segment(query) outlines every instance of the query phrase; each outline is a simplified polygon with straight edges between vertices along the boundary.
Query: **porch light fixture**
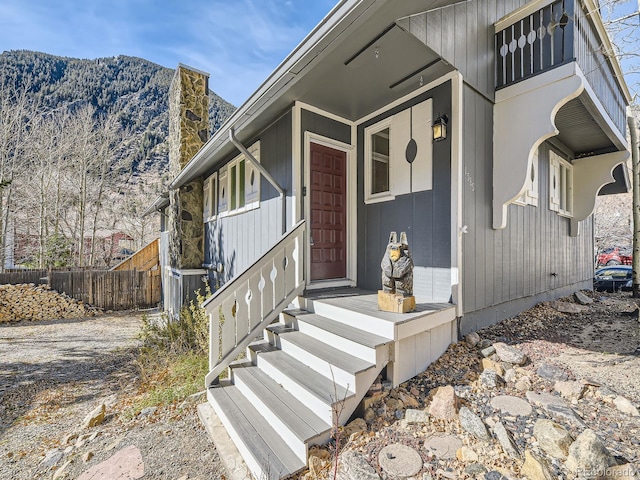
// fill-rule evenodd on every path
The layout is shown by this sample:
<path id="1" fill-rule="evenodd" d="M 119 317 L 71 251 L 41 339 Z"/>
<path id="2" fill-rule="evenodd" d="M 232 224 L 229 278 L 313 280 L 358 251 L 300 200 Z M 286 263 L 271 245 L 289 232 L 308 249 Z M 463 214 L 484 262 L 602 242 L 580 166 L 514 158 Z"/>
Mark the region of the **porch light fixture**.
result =
<path id="1" fill-rule="evenodd" d="M 447 135 L 447 127 L 448 119 L 447 115 L 440 115 L 434 122 L 432 126 L 433 134 L 433 140 L 437 142 L 437 141 L 441 141 L 446 139 Z"/>

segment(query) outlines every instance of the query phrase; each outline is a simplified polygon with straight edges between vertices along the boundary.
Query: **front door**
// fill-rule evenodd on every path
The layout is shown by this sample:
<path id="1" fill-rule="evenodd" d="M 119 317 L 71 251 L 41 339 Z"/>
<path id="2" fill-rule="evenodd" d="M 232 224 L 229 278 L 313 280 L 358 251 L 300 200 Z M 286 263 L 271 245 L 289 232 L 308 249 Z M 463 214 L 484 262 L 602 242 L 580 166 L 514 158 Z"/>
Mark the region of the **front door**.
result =
<path id="1" fill-rule="evenodd" d="M 323 145 L 310 143 L 310 250 L 310 273 L 311 281 L 346 278 L 346 269 L 347 227 L 346 223 L 347 207 L 346 177 L 347 173 L 346 153 Z"/>

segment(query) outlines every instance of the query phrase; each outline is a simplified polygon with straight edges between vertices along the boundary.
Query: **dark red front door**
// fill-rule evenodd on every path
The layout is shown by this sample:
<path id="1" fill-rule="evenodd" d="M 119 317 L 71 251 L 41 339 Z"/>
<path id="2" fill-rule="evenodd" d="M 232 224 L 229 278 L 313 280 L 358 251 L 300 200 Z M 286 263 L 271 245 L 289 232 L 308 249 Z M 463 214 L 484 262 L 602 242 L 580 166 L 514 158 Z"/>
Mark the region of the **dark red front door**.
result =
<path id="1" fill-rule="evenodd" d="M 311 281 L 346 278 L 346 152 L 330 148 L 322 145 L 311 143 L 310 148 L 311 155 L 310 164 L 310 192 L 311 252 L 310 256 L 311 264 Z"/>

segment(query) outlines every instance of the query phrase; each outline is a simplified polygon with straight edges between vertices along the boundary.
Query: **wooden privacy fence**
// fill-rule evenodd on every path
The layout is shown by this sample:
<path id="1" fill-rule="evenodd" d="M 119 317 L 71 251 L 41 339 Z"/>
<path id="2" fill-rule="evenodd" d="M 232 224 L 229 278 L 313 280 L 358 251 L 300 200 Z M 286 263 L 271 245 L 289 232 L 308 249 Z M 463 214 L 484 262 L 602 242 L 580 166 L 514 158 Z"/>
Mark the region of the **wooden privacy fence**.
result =
<path id="1" fill-rule="evenodd" d="M 30 270 L 9 272 L 0 274 L 0 284 L 19 284 L 23 283 L 46 284 L 54 290 L 68 295 L 73 298 L 105 310 L 123 310 L 154 307 L 161 301 L 161 282 L 160 269 L 143 272 L 132 270 L 111 271 L 107 270 Z"/>

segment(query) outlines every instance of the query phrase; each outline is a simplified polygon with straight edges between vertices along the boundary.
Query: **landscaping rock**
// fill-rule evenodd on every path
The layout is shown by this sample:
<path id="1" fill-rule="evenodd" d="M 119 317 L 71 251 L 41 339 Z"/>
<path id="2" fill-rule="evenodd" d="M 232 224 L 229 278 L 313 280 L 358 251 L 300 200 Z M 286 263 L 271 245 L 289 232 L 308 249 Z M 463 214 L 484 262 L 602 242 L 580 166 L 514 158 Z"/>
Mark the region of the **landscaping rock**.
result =
<path id="1" fill-rule="evenodd" d="M 568 377 L 567 373 L 561 368 L 550 364 L 544 363 L 539 366 L 536 372 L 538 376 L 544 379 L 552 381 L 567 381 Z"/>
<path id="2" fill-rule="evenodd" d="M 438 388 L 434 395 L 429 408 L 429 414 L 435 418 L 445 420 L 450 420 L 456 417 L 457 414 L 458 400 L 453 387 L 451 385 Z"/>
<path id="3" fill-rule="evenodd" d="M 376 471 L 366 460 L 362 454 L 354 451 L 348 451 L 340 455 L 338 478 L 340 480 L 379 480 L 380 478 Z"/>
<path id="4" fill-rule="evenodd" d="M 524 376 L 522 377 L 516 381 L 515 386 L 516 389 L 521 392 L 527 392 L 531 390 L 532 386 L 532 382 L 530 377 L 528 376 Z"/>
<path id="5" fill-rule="evenodd" d="M 481 339 L 477 332 L 473 332 L 466 335 L 465 335 L 464 339 L 468 346 L 472 348 L 476 346 L 480 343 Z"/>
<path id="6" fill-rule="evenodd" d="M 469 447 L 464 446 L 457 450 L 456 454 L 456 458 L 460 461 L 465 462 L 477 462 L 479 458 L 477 453 Z"/>
<path id="7" fill-rule="evenodd" d="M 508 415 L 519 416 L 529 416 L 532 412 L 532 406 L 526 401 L 517 397 L 504 395 L 494 397 L 491 401 L 491 406 L 496 409 Z"/>
<path id="8" fill-rule="evenodd" d="M 619 411 L 626 414 L 631 416 L 636 417 L 640 416 L 640 412 L 638 410 L 633 404 L 633 403 L 626 398 L 622 396 L 617 396 L 613 401 L 614 404 Z"/>
<path id="9" fill-rule="evenodd" d="M 579 428 L 583 428 L 586 426 L 584 422 L 580 416 L 571 408 L 567 406 L 555 405 L 551 404 L 544 407 L 548 414 L 555 420 L 559 422 L 565 422 Z"/>
<path id="10" fill-rule="evenodd" d="M 547 454 L 554 458 L 564 459 L 568 457 L 570 447 L 574 440 L 567 430 L 560 425 L 548 419 L 539 419 L 535 422 L 533 433 L 538 442 L 539 447 Z"/>
<path id="11" fill-rule="evenodd" d="M 90 428 L 101 424 L 104 420 L 106 412 L 106 407 L 103 403 L 87 414 L 82 423 L 82 428 Z"/>
<path id="12" fill-rule="evenodd" d="M 493 344 L 493 345 L 501 361 L 509 363 L 516 365 L 524 365 L 527 360 L 527 356 L 517 348 L 513 347 L 501 342 L 497 342 Z"/>
<path id="13" fill-rule="evenodd" d="M 521 459 L 521 454 L 518 448 L 515 443 L 511 434 L 504 426 L 501 422 L 497 422 L 493 429 L 493 431 L 503 450 L 508 456 L 514 459 Z"/>
<path id="14" fill-rule="evenodd" d="M 421 456 L 414 448 L 396 443 L 388 445 L 381 450 L 378 456 L 378 462 L 383 471 L 391 478 L 404 478 L 414 476 L 422 469 L 423 463 Z"/>
<path id="15" fill-rule="evenodd" d="M 491 345 L 487 347 L 482 349 L 480 352 L 481 356 L 487 358 L 496 353 L 495 347 L 494 347 Z"/>
<path id="16" fill-rule="evenodd" d="M 50 468 L 56 465 L 60 462 L 64 456 L 64 452 L 58 449 L 48 450 L 44 459 L 40 463 L 40 467 Z"/>
<path id="17" fill-rule="evenodd" d="M 587 429 L 582 432 L 576 439 L 569 449 L 569 454 L 565 465 L 569 470 L 575 474 L 579 473 L 582 477 L 587 479 L 598 478 L 611 466 L 615 464 L 614 459 L 604 446 L 593 430 Z"/>
<path id="18" fill-rule="evenodd" d="M 553 480 L 556 478 L 552 473 L 550 467 L 544 459 L 528 450 L 525 450 L 525 461 L 521 468 L 521 474 L 531 480 Z"/>
<path id="19" fill-rule="evenodd" d="M 429 419 L 429 415 L 426 411 L 422 410 L 410 409 L 405 410 L 405 419 L 407 424 L 420 424 L 427 423 Z"/>
<path id="20" fill-rule="evenodd" d="M 365 420 L 361 418 L 357 418 L 345 426 L 342 432 L 345 438 L 350 438 L 354 433 L 365 432 L 367 431 L 367 425 Z"/>
<path id="21" fill-rule="evenodd" d="M 469 465 L 465 468 L 465 472 L 470 475 L 473 476 L 481 475 L 487 472 L 487 468 L 483 465 L 479 463 L 474 463 Z"/>
<path id="22" fill-rule="evenodd" d="M 455 459 L 457 450 L 463 446 L 462 440 L 453 435 L 434 435 L 426 439 L 424 443 L 424 447 L 426 451 L 433 454 L 437 459 Z"/>
<path id="23" fill-rule="evenodd" d="M 514 368 L 510 368 L 505 371 L 503 377 L 506 383 L 512 382 L 516 377 L 516 372 Z"/>
<path id="24" fill-rule="evenodd" d="M 503 383 L 502 378 L 495 371 L 491 370 L 486 370 L 481 373 L 479 378 L 482 385 L 487 388 L 492 389 L 497 388 L 499 384 Z"/>
<path id="25" fill-rule="evenodd" d="M 491 436 L 481 418 L 465 406 L 460 408 L 459 415 L 459 420 L 462 428 L 469 433 L 473 435 L 480 440 L 487 441 L 491 441 Z"/>
<path id="26" fill-rule="evenodd" d="M 132 445 L 121 450 L 108 459 L 92 467 L 81 475 L 77 480 L 135 480 L 143 477 L 145 472 L 144 464 L 141 453 L 138 447 Z"/>
<path id="27" fill-rule="evenodd" d="M 550 405 L 568 406 L 566 401 L 560 397 L 547 392 L 538 393 L 536 392 L 530 391 L 526 393 L 526 397 L 529 402 L 537 404 L 546 407 Z"/>
<path id="28" fill-rule="evenodd" d="M 583 305 L 589 305 L 593 303 L 593 299 L 592 299 L 582 292 L 577 290 L 574 294 L 574 298 L 578 304 Z"/>
<path id="29" fill-rule="evenodd" d="M 570 400 L 576 400 L 576 401 L 581 399 L 587 387 L 583 383 L 576 381 L 557 381 L 554 386 L 554 390 L 559 393 L 561 396 Z"/>
<path id="30" fill-rule="evenodd" d="M 588 311 L 588 307 L 581 305 L 573 303 L 560 301 L 553 301 L 550 305 L 558 311 L 558 312 L 572 314 L 582 313 Z"/>

